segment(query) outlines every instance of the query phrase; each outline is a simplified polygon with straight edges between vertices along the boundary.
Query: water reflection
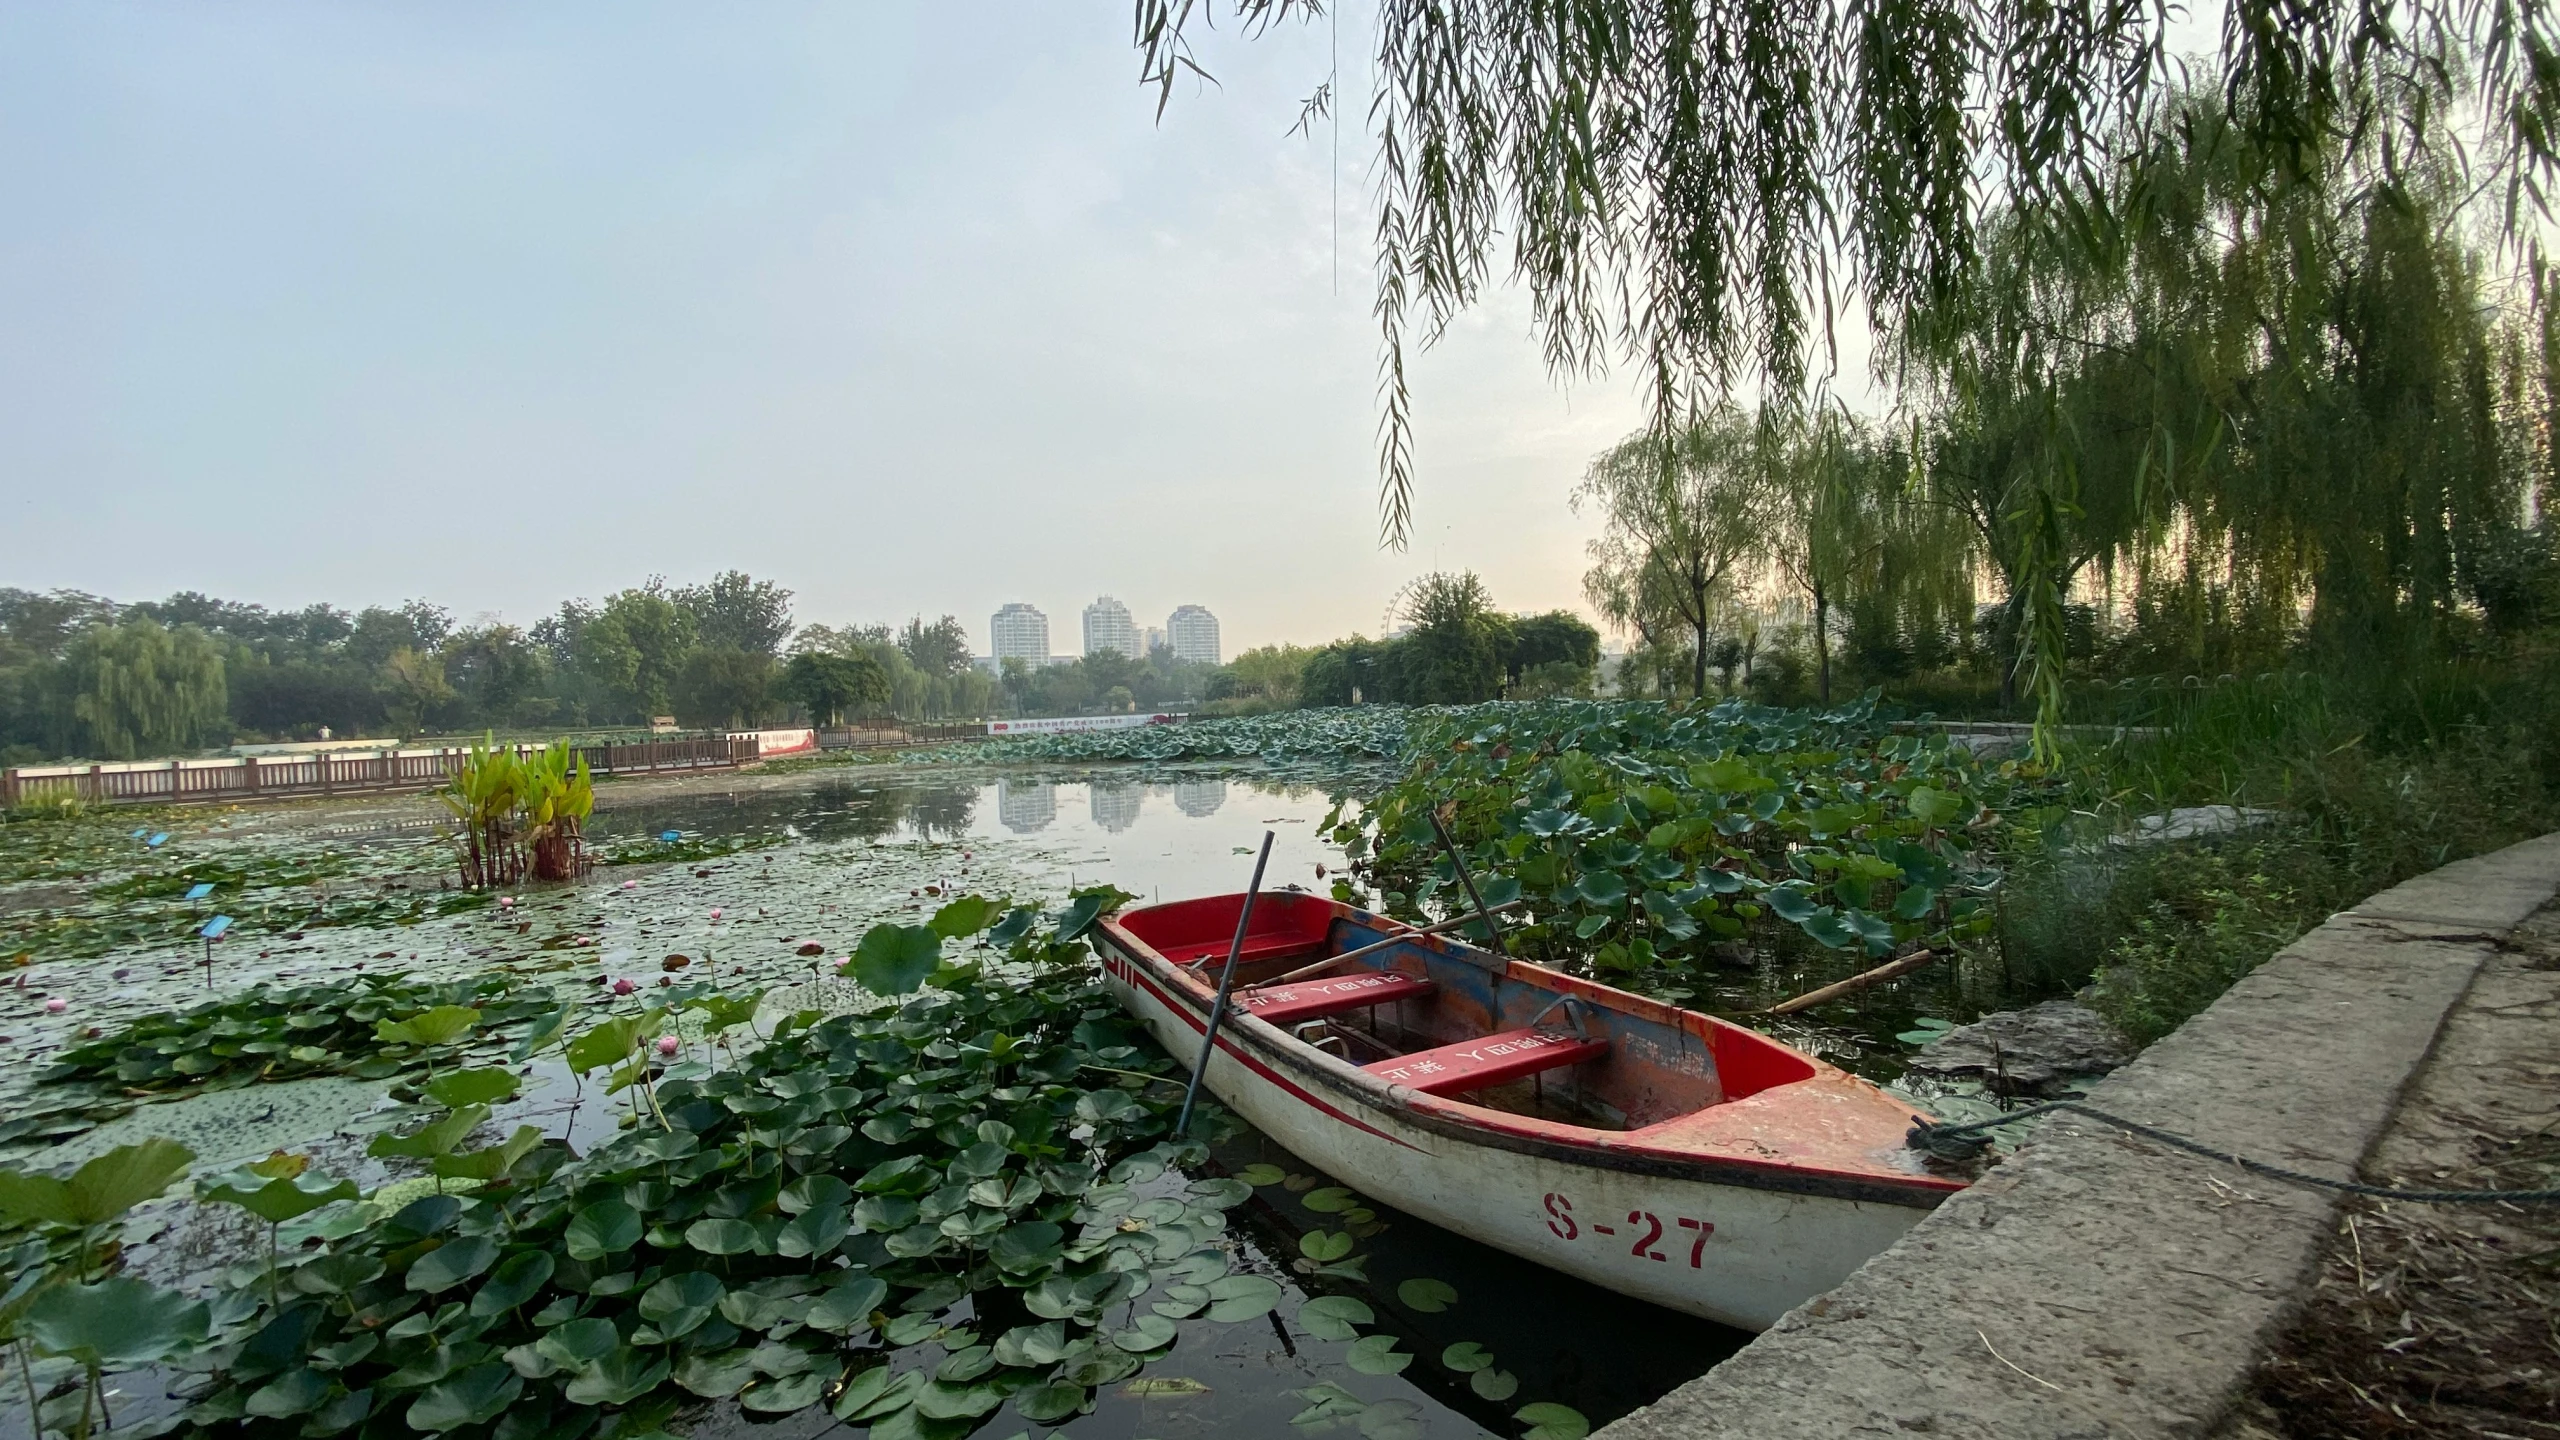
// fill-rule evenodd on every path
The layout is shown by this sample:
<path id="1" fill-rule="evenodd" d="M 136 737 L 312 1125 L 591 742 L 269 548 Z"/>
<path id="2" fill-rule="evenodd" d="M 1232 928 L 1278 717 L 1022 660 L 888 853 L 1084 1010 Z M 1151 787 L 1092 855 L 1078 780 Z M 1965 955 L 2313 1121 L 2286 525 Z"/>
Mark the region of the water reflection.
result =
<path id="1" fill-rule="evenodd" d="M 997 785 L 999 819 L 1006 828 L 1020 834 L 1036 833 L 1051 824 L 1057 817 L 1056 783 L 1046 781 L 1022 781 L 1003 779 Z"/>
<path id="2" fill-rule="evenodd" d="M 1116 834 L 1126 831 L 1138 821 L 1147 788 L 1135 783 L 1113 784 L 1096 783 L 1090 786 L 1090 806 L 1094 825 L 1108 833 Z"/>
<path id="3" fill-rule="evenodd" d="M 919 789 L 910 802 L 907 820 L 909 828 L 918 838 L 928 841 L 961 839 L 972 831 L 974 812 L 979 792 L 975 786 Z"/>
<path id="4" fill-rule="evenodd" d="M 831 844 L 888 841 L 971 846 L 1003 856 L 1017 876 L 1065 886 L 1107 880 L 1150 900 L 1242 889 L 1263 828 L 1278 836 L 1266 884 L 1325 888 L 1316 865 L 1338 870 L 1342 860 L 1315 825 L 1331 803 L 1325 791 L 1245 776 L 1144 780 L 1125 770 L 969 776 L 878 767 L 852 774 L 818 772 L 781 784 L 620 796 L 606 789 L 588 833 L 598 838 L 650 837 L 671 828 L 703 840 Z"/>

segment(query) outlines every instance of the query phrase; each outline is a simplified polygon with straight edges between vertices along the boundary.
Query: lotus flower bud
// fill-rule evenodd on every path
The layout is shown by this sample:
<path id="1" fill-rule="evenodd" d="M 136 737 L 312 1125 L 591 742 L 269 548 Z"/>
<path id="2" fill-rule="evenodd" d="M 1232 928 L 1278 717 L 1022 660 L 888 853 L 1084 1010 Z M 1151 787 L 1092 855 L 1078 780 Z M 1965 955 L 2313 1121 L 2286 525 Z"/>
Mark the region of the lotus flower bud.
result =
<path id="1" fill-rule="evenodd" d="M 632 993 L 638 988 L 632 980 L 627 977 L 615 980 L 612 988 L 616 995 L 628 995 Z"/>
<path id="2" fill-rule="evenodd" d="M 717 921 L 723 917 L 723 908 L 714 906 L 708 912 L 710 920 Z"/>
<path id="3" fill-rule="evenodd" d="M 49 998 L 45 1003 L 45 1008 L 48 1014 L 61 1014 L 67 1009 L 67 1001 L 60 997 Z"/>
<path id="4" fill-rule="evenodd" d="M 672 1057 L 678 1054 L 680 1047 L 680 1041 L 676 1035 L 666 1035 L 659 1038 L 657 1042 L 657 1050 L 661 1056 Z"/>

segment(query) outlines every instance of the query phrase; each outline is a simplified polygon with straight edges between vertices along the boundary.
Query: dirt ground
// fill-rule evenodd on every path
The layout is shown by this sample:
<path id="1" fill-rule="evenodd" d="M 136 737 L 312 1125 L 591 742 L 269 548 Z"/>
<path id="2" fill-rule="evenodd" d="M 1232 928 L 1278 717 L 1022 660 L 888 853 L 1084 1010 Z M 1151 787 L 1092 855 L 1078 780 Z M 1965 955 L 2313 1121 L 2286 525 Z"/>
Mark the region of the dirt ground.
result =
<path id="1" fill-rule="evenodd" d="M 2351 1200 L 2315 1292 L 2290 1333 L 2265 1365 L 2222 1440 L 2327 1440 L 2331 1437 L 2560 1437 L 2560 1205 L 2427 1205 Z M 2560 905 L 2520 929 L 2458 1007 L 2368 1169 L 2368 1178 L 2403 1187 L 2543 1190 L 2560 1185 Z"/>

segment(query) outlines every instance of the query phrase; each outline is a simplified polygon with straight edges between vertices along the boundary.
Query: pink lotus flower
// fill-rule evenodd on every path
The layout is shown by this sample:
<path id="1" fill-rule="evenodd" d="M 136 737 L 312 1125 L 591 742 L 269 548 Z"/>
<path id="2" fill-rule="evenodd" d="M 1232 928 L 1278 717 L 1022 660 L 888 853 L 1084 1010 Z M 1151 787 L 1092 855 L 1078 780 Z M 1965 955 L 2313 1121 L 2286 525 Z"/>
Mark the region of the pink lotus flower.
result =
<path id="1" fill-rule="evenodd" d="M 45 1003 L 45 1008 L 48 1014 L 61 1014 L 67 1009 L 67 1001 L 60 997 L 49 998 Z"/>
<path id="2" fill-rule="evenodd" d="M 612 988 L 616 995 L 628 995 L 632 993 L 639 987 L 628 977 L 615 980 Z"/>
<path id="3" fill-rule="evenodd" d="M 622 884 L 621 888 L 627 891 L 636 889 L 637 884 L 636 880 L 627 879 Z"/>
<path id="4" fill-rule="evenodd" d="M 680 1041 L 676 1035 L 666 1035 L 659 1038 L 657 1042 L 657 1049 L 661 1056 L 672 1057 L 678 1054 L 680 1047 Z"/>
<path id="5" fill-rule="evenodd" d="M 724 913 L 722 907 L 712 907 L 708 913 L 711 920 L 716 921 L 720 920 Z"/>
<path id="6" fill-rule="evenodd" d="M 512 908 L 516 902 L 514 897 L 502 896 L 498 898 L 497 904 L 502 908 Z"/>

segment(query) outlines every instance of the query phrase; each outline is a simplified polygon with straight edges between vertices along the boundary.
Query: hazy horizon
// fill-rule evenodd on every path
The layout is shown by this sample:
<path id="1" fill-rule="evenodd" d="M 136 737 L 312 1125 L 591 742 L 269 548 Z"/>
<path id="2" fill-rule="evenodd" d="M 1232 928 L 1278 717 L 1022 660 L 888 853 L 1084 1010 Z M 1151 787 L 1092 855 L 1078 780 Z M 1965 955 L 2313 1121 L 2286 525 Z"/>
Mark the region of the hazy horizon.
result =
<path id="1" fill-rule="evenodd" d="M 989 613 L 1018 599 L 1048 612 L 1055 651 L 1075 653 L 1082 605 L 1108 592 L 1149 625 L 1186 602 L 1218 614 L 1226 650 L 1376 631 L 1391 593 L 1425 570 L 1474 568 L 1506 610 L 1576 609 L 1592 521 L 1568 505 L 1587 459 L 1641 422 L 1632 383 L 1550 384 L 1517 293 L 1495 296 L 1413 366 L 1419 438 L 1415 543 L 1402 555 L 1377 548 L 1366 15 L 1343 16 L 1338 278 L 1330 133 L 1284 134 L 1328 66 L 1329 31 L 1299 27 L 1206 52 L 1220 83 L 1186 86 L 1159 126 L 1118 10 L 1070 14 L 1025 4 L 873 14 L 772 5 L 715 10 L 588 4 L 555 7 L 22 7 L 0 12 L 0 174 L 20 202 L 0 272 L 0 447 L 19 544 L 0 583 L 146 600 L 189 589 L 273 606 L 394 604 L 411 597 L 527 625 L 566 599 L 737 568 L 792 588 L 799 621 L 838 624 L 957 614 L 984 654 Z"/>

